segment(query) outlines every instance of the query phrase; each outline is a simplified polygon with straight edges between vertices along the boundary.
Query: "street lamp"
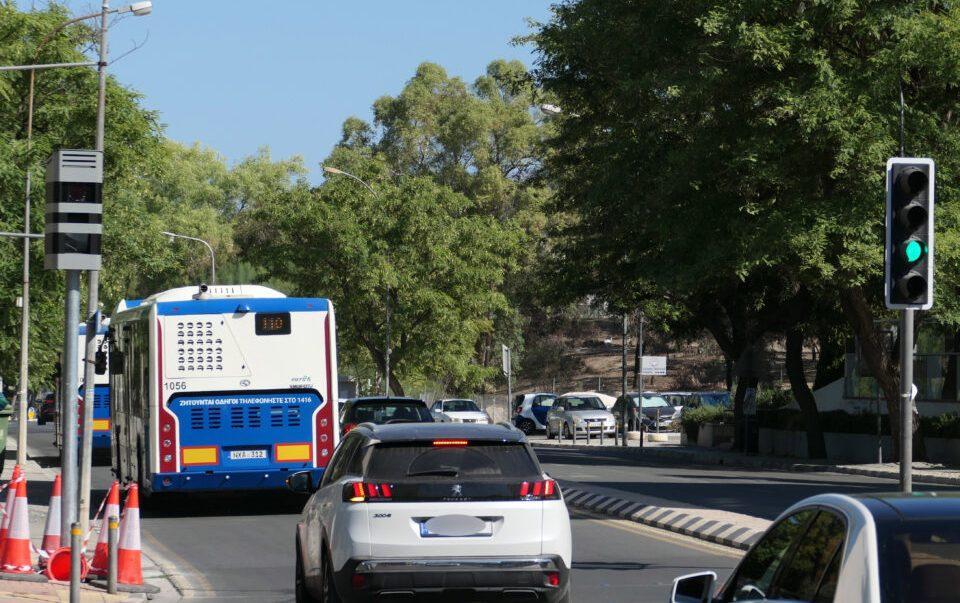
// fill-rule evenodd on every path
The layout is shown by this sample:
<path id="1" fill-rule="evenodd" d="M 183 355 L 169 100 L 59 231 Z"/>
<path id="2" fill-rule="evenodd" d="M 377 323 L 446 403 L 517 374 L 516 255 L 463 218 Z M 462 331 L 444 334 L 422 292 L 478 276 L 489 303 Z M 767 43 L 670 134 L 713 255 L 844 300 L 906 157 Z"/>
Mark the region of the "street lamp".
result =
<path id="1" fill-rule="evenodd" d="M 385 378 L 384 395 L 389 397 L 390 391 L 390 368 L 391 346 L 391 328 L 390 287 L 388 282 L 385 286 L 385 310 L 386 314 L 385 327 L 385 361 L 384 372 Z M 323 171 L 328 174 L 345 176 L 361 184 L 380 202 L 381 198 L 372 186 L 364 180 L 353 174 L 332 166 L 321 165 Z"/>
<path id="2" fill-rule="evenodd" d="M 22 465 L 26 459 L 27 419 L 26 404 L 28 386 L 29 316 L 29 246 L 30 238 L 31 188 L 30 155 L 32 148 L 32 133 L 36 69 L 98 66 L 98 108 L 96 126 L 96 151 L 103 151 L 106 81 L 108 15 L 129 12 L 137 16 L 149 14 L 152 9 L 151 1 L 140 1 L 118 9 L 109 9 L 109 0 L 102 0 L 101 11 L 70 19 L 60 24 L 44 37 L 35 51 L 34 64 L 24 65 L 0 66 L 0 71 L 30 71 L 28 100 L 23 249 L 23 292 L 22 297 L 20 379 L 19 395 L 20 401 L 17 462 Z M 79 271 L 68 271 L 64 338 L 64 358 L 67 381 L 61 389 L 62 422 L 70 436 L 64 443 L 62 451 L 62 467 L 64 491 L 64 503 L 61 515 L 61 532 L 65 539 L 71 528 L 71 523 L 80 516 L 83 533 L 87 531 L 89 496 L 94 368 L 92 363 L 85 363 L 83 437 L 80 493 L 77 497 L 76 460 L 76 406 L 74 402 L 76 383 L 76 346 L 80 277 Z M 56 34 L 71 24 L 97 17 L 101 19 L 98 61 L 35 64 L 41 49 Z M 99 277 L 98 271 L 88 271 L 88 307 L 93 314 L 87 332 L 86 357 L 90 359 L 96 350 L 96 342 Z M 79 580 L 71 574 L 71 600 L 79 597 Z M 75 566 L 80 562 L 78 549 L 71 557 L 71 565 Z"/>
<path id="3" fill-rule="evenodd" d="M 202 239 L 185 235 L 164 231 L 160 233 L 169 237 L 171 244 L 175 238 L 179 238 L 199 242 L 206 246 L 210 254 L 211 262 L 211 285 L 216 284 L 216 271 L 215 256 L 213 248 L 208 242 Z"/>

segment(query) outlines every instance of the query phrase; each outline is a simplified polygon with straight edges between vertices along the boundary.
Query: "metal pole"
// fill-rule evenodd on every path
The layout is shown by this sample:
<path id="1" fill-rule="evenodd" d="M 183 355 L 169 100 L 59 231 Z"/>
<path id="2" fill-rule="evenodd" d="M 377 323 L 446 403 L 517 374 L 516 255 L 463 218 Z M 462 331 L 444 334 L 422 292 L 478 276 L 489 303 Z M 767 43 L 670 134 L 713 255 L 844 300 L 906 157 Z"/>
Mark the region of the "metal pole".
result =
<path id="1" fill-rule="evenodd" d="M 638 394 L 638 411 L 640 414 L 640 436 L 639 443 L 640 447 L 644 447 L 643 418 L 642 420 L 643 410 L 643 401 L 644 377 L 642 367 L 642 362 L 644 350 L 644 330 L 645 316 L 641 310 L 639 320 L 638 346 L 640 351 L 640 362 L 641 366 L 639 371 Z"/>
<path id="2" fill-rule="evenodd" d="M 111 516 L 108 521 L 108 565 L 107 592 L 110 594 L 117 594 L 118 557 L 118 539 L 119 519 L 115 516 Z"/>
<path id="3" fill-rule="evenodd" d="M 390 396 L 390 377 L 391 335 L 391 318 L 390 295 L 390 286 L 386 284 L 385 305 L 386 312 L 385 331 L 385 337 L 386 341 L 385 346 L 385 386 L 384 391 L 386 396 Z"/>
<path id="4" fill-rule="evenodd" d="M 70 541 L 71 574 L 70 589 L 70 603 L 80 603 L 80 583 L 79 576 L 81 572 L 81 531 L 79 523 L 73 522 L 70 527 L 69 535 Z M 79 578 L 75 580 L 71 579 L 75 576 Z"/>
<path id="5" fill-rule="evenodd" d="M 901 349 L 901 403 L 900 412 L 901 416 L 900 427 L 900 484 L 902 493 L 912 493 L 912 445 L 913 435 L 912 386 L 913 382 L 914 310 L 910 309 L 904 309 L 901 315 L 901 331 L 900 335 Z"/>
<path id="6" fill-rule="evenodd" d="M 77 477 L 78 419 L 77 407 L 78 387 L 77 382 L 78 348 L 78 331 L 80 296 L 80 270 L 66 270 L 65 326 L 62 371 L 63 376 L 61 398 L 62 434 L 61 462 L 62 472 L 62 496 L 61 533 L 64 540 L 69 538 L 72 523 L 77 519 L 76 507 L 78 490 Z"/>
<path id="7" fill-rule="evenodd" d="M 628 428 L 627 423 L 628 415 L 627 378 L 627 363 L 628 319 L 625 311 L 622 315 L 622 332 L 621 395 L 622 404 L 621 413 L 621 425 L 620 436 L 622 445 L 627 447 L 627 434 Z"/>
<path id="8" fill-rule="evenodd" d="M 35 80 L 35 71 L 31 69 L 29 79 L 25 176 L 23 244 L 21 331 L 19 387 L 20 395 L 20 406 L 18 416 L 18 431 L 17 464 L 23 466 L 26 461 L 27 435 L 27 410 L 25 404 L 29 387 L 29 343 L 30 267 L 31 193 L 32 134 Z"/>
<path id="9" fill-rule="evenodd" d="M 512 392 L 512 350 L 509 348 L 507 348 L 507 384 L 508 388 L 507 397 L 507 404 L 509 405 L 513 399 Z"/>
<path id="10" fill-rule="evenodd" d="M 80 486 L 78 495 L 78 514 L 82 533 L 87 533 L 89 522 L 90 495 L 92 464 L 92 442 L 93 412 L 96 376 L 94 364 L 97 347 L 97 332 L 100 326 L 99 313 L 99 270 L 89 270 L 88 275 L 88 284 L 87 323 L 85 343 L 83 382 L 84 386 L 80 475 Z M 101 7 L 101 21 L 99 47 L 98 78 L 98 106 L 96 126 L 95 151 L 104 151 L 106 73 L 108 54 L 107 36 L 108 28 L 109 0 L 103 0 Z M 75 578 L 79 580 L 79 573 Z"/>
<path id="11" fill-rule="evenodd" d="M 877 386 L 876 411 L 877 443 L 878 449 L 878 463 L 882 465 L 883 461 L 882 434 L 881 405 L 879 383 Z"/>

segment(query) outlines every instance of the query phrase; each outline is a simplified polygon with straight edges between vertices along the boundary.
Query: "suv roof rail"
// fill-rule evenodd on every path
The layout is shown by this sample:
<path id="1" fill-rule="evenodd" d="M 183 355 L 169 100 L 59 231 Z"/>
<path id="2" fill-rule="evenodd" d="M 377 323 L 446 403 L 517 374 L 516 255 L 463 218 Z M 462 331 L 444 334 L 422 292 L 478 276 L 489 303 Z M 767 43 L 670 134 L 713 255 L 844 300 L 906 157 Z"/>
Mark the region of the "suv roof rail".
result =
<path id="1" fill-rule="evenodd" d="M 504 421 L 501 421 L 496 423 L 496 425 L 504 427 L 510 430 L 517 430 L 517 429 L 512 423 Z"/>

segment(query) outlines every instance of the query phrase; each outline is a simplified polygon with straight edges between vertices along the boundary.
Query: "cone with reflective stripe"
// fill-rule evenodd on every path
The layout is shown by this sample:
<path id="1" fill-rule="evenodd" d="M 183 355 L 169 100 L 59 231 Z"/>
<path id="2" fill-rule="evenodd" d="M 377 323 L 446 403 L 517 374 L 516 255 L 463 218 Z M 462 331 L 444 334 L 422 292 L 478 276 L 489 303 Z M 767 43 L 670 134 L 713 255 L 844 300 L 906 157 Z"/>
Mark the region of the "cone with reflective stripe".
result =
<path id="1" fill-rule="evenodd" d="M 118 558 L 118 584 L 139 585 L 143 584 L 141 561 L 140 522 L 140 515 L 138 485 L 133 483 L 127 494 L 119 531 Z"/>
<path id="2" fill-rule="evenodd" d="M 40 550 L 45 553 L 47 558 L 54 554 L 61 546 L 60 522 L 61 522 L 61 476 L 57 475 L 54 482 Z M 41 556 L 42 562 L 45 556 Z"/>
<path id="3" fill-rule="evenodd" d="M 21 475 L 21 469 L 19 465 L 15 465 L 11 479 L 8 483 L 7 498 L 2 519 L 0 519 L 0 559 L 2 559 L 2 554 L 7 537 L 9 528 L 11 514 L 16 496 L 16 484 Z"/>
<path id="4" fill-rule="evenodd" d="M 4 549 L 0 571 L 11 574 L 19 574 L 34 573 L 31 558 L 31 549 L 29 525 L 28 505 L 25 480 L 20 480 L 16 486 L 16 496 L 11 514 L 7 540 Z"/>
<path id="5" fill-rule="evenodd" d="M 108 570 L 108 554 L 109 548 L 108 537 L 109 533 L 108 524 L 108 518 L 120 516 L 120 510 L 119 483 L 114 481 L 108 493 L 100 529 L 98 541 L 95 550 L 90 566 L 91 573 L 97 576 L 103 577 L 107 576 Z"/>

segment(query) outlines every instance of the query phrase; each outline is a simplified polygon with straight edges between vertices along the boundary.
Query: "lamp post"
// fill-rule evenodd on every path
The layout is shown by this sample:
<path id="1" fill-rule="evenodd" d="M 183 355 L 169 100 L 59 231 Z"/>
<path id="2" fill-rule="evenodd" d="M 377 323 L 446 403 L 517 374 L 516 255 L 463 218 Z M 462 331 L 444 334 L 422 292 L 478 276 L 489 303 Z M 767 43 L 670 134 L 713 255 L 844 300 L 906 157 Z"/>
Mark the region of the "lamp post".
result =
<path id="1" fill-rule="evenodd" d="M 389 282 L 385 286 L 385 341 L 384 368 L 384 396 L 390 396 L 390 368 L 391 346 L 391 320 L 390 289 Z M 353 174 L 332 166 L 322 165 L 323 171 L 328 174 L 345 176 L 361 184 L 379 201 L 381 201 L 380 197 L 370 184 Z"/>
<path id="2" fill-rule="evenodd" d="M 30 71 L 29 82 L 25 179 L 24 231 L 15 235 L 23 238 L 23 282 L 21 326 L 20 373 L 19 396 L 20 400 L 17 463 L 22 464 L 26 459 L 27 420 L 26 403 L 29 373 L 28 363 L 29 353 L 29 239 L 39 237 L 30 233 L 31 187 L 30 154 L 32 150 L 32 134 L 35 82 L 35 72 L 39 69 L 82 67 L 97 65 L 100 79 L 98 102 L 97 135 L 97 150 L 102 150 L 105 96 L 105 85 L 107 14 L 129 12 L 137 16 L 149 14 L 153 8 L 150 0 L 137 2 L 119 9 L 109 9 L 108 0 L 104 0 L 100 11 L 71 19 L 62 23 L 45 36 L 35 51 L 35 61 L 43 47 L 56 34 L 71 24 L 97 17 L 101 17 L 100 50 L 99 61 L 62 62 L 56 63 L 0 66 L 0 71 Z M 72 451 L 64 445 L 62 461 L 64 491 L 61 534 L 69 534 L 70 523 L 76 518 L 77 491 L 76 468 L 76 432 L 71 425 L 72 434 Z M 68 274 L 68 284 L 65 334 L 65 351 L 72 350 L 74 355 L 65 357 L 65 361 L 74 362 L 74 367 L 71 371 L 75 374 L 76 354 L 77 312 L 73 311 L 73 302 L 79 303 L 79 273 Z M 75 379 L 61 388 L 61 402 L 72 402 L 76 386 Z M 97 281 L 95 276 L 91 282 L 91 298 L 96 299 Z M 76 413 L 63 412 L 65 421 L 72 415 L 75 425 Z M 84 425 L 86 433 L 90 431 L 89 422 Z M 90 306 L 96 308 L 96 302 Z M 69 406 L 63 405 L 65 411 Z"/>
<path id="3" fill-rule="evenodd" d="M 210 254 L 211 262 L 211 285 L 216 284 L 216 273 L 215 254 L 212 246 L 205 240 L 199 238 L 165 231 L 163 230 L 161 234 L 168 236 L 171 240 L 177 238 L 199 242 L 206 246 Z"/>

